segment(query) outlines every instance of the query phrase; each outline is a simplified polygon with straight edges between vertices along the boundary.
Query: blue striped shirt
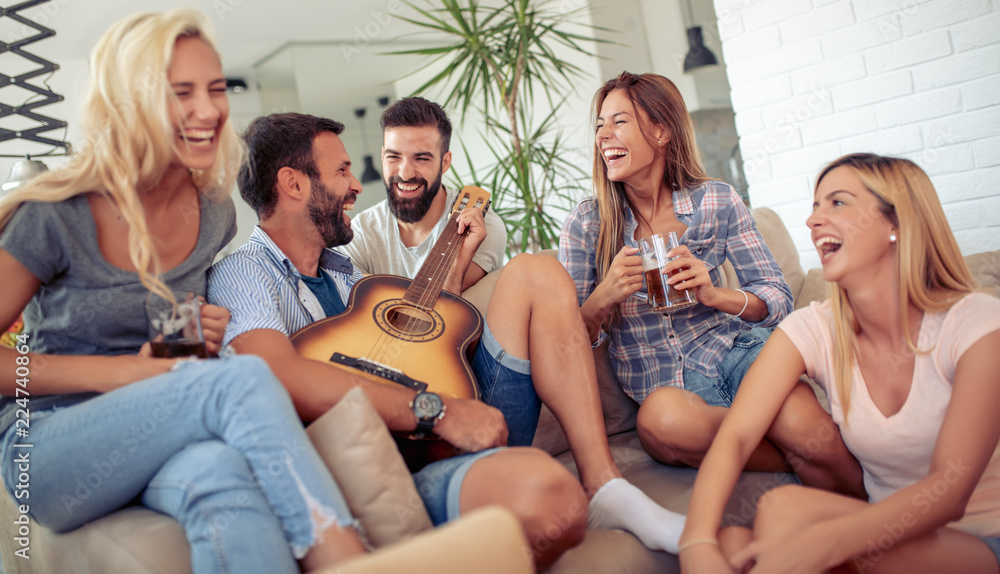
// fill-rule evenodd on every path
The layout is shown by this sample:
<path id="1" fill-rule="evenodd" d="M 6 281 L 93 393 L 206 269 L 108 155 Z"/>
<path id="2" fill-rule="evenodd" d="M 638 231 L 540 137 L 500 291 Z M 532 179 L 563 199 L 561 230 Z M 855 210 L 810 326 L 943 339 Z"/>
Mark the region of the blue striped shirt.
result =
<path id="1" fill-rule="evenodd" d="M 729 184 L 710 180 L 694 189 L 673 193 L 674 212 L 678 220 L 689 227 L 680 240 L 707 266 L 713 284 L 720 285 L 719 267 L 727 258 L 732 262 L 742 288 L 760 298 L 768 307 L 769 315 L 759 323 L 746 322 L 708 306 L 699 304 L 671 314 L 662 315 L 649 311 L 644 288 L 620 304 L 621 319 L 610 332 L 609 359 L 623 390 L 640 404 L 654 389 L 668 385 L 683 388 L 683 371 L 690 368 L 710 377 L 717 376 L 717 366 L 740 332 L 757 326 L 774 327 L 793 310 L 792 295 L 779 267 L 764 242 L 749 211 Z M 600 217 L 597 201 L 591 198 L 579 203 L 567 218 L 560 240 L 559 258 L 575 282 L 580 304 L 586 301 L 597 285 L 596 254 Z M 634 238 L 637 222 L 630 208 L 625 205 L 625 246 L 639 247 Z"/>
<path id="2" fill-rule="evenodd" d="M 213 265 L 208 276 L 208 299 L 210 303 L 229 309 L 232 316 L 226 330 L 223 345 L 229 345 L 234 338 L 244 333 L 259 329 L 272 329 L 288 335 L 326 316 L 319 301 L 302 279 L 302 275 L 280 249 L 258 225 L 246 244 Z M 351 288 L 362 276 L 347 257 L 331 249 L 325 249 L 320 257 L 319 268 L 332 279 L 341 298 L 347 301 Z"/>

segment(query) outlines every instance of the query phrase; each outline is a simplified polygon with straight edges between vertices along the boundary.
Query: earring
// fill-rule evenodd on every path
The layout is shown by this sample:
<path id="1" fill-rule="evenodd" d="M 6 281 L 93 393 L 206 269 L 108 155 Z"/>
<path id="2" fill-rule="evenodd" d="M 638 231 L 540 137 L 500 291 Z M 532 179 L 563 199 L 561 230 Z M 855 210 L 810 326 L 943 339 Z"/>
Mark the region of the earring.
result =
<path id="1" fill-rule="evenodd" d="M 658 144 L 662 146 L 663 144 L 662 140 L 657 140 Z"/>
<path id="2" fill-rule="evenodd" d="M 889 239 L 890 243 L 896 243 L 897 239 L 896 235 L 894 234 L 890 234 Z"/>

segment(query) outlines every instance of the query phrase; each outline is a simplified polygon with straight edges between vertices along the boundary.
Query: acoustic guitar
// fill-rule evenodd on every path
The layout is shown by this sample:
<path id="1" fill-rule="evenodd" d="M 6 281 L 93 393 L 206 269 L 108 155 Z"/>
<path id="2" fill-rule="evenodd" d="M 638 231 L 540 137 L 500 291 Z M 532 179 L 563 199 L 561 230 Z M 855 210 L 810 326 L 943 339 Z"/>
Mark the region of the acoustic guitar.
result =
<path id="1" fill-rule="evenodd" d="M 301 356 L 337 365 L 367 379 L 387 384 L 398 384 L 417 390 L 426 390 L 442 395 L 465 399 L 479 399 L 478 388 L 468 360 L 482 331 L 483 319 L 477 308 L 457 295 L 442 289 L 456 256 L 465 241 L 465 234 L 458 234 L 457 218 L 460 211 L 472 206 L 487 213 L 490 203 L 490 193 L 478 187 L 466 186 L 459 193 L 444 230 L 413 280 L 391 275 L 373 275 L 365 277 L 354 285 L 343 313 L 310 324 L 291 335 L 291 342 Z"/>

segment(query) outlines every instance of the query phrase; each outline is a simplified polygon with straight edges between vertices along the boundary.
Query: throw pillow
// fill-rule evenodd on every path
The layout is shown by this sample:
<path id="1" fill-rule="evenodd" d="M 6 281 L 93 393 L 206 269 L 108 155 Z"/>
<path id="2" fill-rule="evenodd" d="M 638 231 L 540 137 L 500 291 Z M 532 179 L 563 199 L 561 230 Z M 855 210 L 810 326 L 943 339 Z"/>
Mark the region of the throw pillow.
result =
<path id="1" fill-rule="evenodd" d="M 413 480 L 385 424 L 360 387 L 355 387 L 343 397 L 339 403 L 307 427 L 307 433 L 341 489 L 353 514 L 360 522 L 371 544 L 376 548 L 402 541 L 431 527 L 431 523 Z"/>

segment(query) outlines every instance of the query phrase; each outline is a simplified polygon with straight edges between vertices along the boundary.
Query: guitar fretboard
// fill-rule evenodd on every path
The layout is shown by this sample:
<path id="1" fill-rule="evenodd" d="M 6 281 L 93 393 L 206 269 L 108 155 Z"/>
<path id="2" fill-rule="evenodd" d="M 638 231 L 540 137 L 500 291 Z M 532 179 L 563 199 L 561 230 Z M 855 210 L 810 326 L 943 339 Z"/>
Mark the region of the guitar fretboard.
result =
<path id="1" fill-rule="evenodd" d="M 457 221 L 458 213 L 454 212 L 450 217 L 447 225 L 407 290 L 403 299 L 414 306 L 427 310 L 431 309 L 439 296 L 452 265 L 454 259 L 464 243 L 465 235 L 459 235 Z"/>

